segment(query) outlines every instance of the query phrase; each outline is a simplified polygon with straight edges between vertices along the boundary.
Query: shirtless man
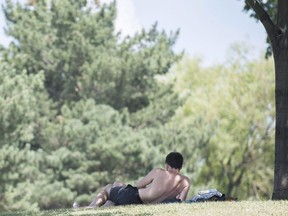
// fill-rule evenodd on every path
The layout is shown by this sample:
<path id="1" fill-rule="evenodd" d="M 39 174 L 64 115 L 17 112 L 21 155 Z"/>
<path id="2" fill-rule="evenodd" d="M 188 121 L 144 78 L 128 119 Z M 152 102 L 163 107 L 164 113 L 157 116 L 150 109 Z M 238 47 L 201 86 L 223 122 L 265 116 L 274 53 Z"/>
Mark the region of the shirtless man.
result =
<path id="1" fill-rule="evenodd" d="M 165 165 L 165 170 L 160 168 L 156 168 L 149 172 L 146 176 L 136 183 L 135 187 L 129 185 L 125 185 L 121 183 L 116 183 L 107 185 L 96 197 L 89 206 L 90 208 L 99 207 L 110 202 L 112 202 L 116 205 L 143 204 L 144 203 L 160 203 L 166 200 L 177 199 L 181 201 L 185 200 L 190 187 L 190 182 L 189 178 L 180 174 L 180 170 L 182 167 L 183 162 L 183 158 L 181 154 L 177 152 L 171 152 L 166 156 Z"/>

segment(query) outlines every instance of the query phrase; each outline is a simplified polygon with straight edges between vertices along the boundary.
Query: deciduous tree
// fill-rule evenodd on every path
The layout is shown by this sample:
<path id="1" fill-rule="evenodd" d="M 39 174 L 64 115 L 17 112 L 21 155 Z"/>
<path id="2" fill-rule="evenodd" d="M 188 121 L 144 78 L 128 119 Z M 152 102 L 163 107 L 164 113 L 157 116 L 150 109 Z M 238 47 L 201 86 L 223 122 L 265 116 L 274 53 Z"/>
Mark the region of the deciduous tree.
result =
<path id="1" fill-rule="evenodd" d="M 177 124 L 181 122 L 180 128 L 197 127 L 201 134 L 196 143 L 191 140 L 190 150 L 194 149 L 191 154 L 194 160 L 192 167 L 188 167 L 193 174 L 193 189 L 200 189 L 211 187 L 215 187 L 229 195 L 237 196 L 241 199 L 252 197 L 257 199 L 268 198 L 272 192 L 271 186 L 273 178 L 273 140 L 275 119 L 274 114 L 274 97 L 273 93 L 274 87 L 274 73 L 272 60 L 266 61 L 264 59 L 251 62 L 240 57 L 248 52 L 238 49 L 230 54 L 230 58 L 226 65 L 207 68 L 203 68 L 197 60 L 191 60 L 187 59 L 173 69 L 175 73 L 175 83 L 177 91 L 182 95 L 188 95 L 185 104 L 178 109 L 170 124 Z M 194 137 L 197 137 L 197 131 L 194 131 Z M 241 45 L 233 47 L 244 47 Z"/>
<path id="2" fill-rule="evenodd" d="M 260 20 L 266 30 L 273 55 L 275 64 L 275 81 L 276 85 L 275 90 L 276 118 L 275 145 L 275 156 L 274 179 L 274 189 L 272 197 L 274 199 L 288 199 L 288 0 L 270 0 L 266 1 L 250 0 L 246 0 L 246 9 L 252 8 L 254 12 L 253 16 Z"/>

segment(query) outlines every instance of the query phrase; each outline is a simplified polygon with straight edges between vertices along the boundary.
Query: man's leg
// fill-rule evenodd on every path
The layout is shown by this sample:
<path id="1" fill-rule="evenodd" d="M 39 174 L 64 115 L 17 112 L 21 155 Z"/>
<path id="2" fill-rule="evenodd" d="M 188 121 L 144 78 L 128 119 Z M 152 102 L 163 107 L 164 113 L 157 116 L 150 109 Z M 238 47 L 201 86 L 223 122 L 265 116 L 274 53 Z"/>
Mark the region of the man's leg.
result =
<path id="1" fill-rule="evenodd" d="M 94 200 L 90 203 L 88 207 L 94 208 L 95 207 L 99 207 L 105 204 L 108 199 L 110 191 L 113 185 L 114 184 L 110 184 L 106 185 L 101 191 L 101 192 L 98 193 Z"/>
<path id="2" fill-rule="evenodd" d="M 116 182 L 112 183 L 114 184 L 109 184 L 104 187 L 97 195 L 93 201 L 92 201 L 88 207 L 89 208 L 99 207 L 102 206 L 106 207 L 113 206 L 114 204 L 113 202 L 109 200 L 110 191 L 112 187 L 121 187 L 126 185 L 124 183 Z"/>
<path id="3" fill-rule="evenodd" d="M 109 201 L 110 196 L 109 198 L 110 194 L 110 192 L 111 188 L 116 187 L 121 187 L 126 186 L 126 184 L 119 182 L 114 182 L 112 186 L 108 192 L 107 190 L 108 196 L 108 200 L 106 202 L 102 207 L 108 207 L 113 206 L 116 204 L 110 200 Z"/>
<path id="4" fill-rule="evenodd" d="M 115 203 L 109 200 L 107 200 L 104 205 L 101 206 L 104 207 L 110 207 L 115 205 Z"/>

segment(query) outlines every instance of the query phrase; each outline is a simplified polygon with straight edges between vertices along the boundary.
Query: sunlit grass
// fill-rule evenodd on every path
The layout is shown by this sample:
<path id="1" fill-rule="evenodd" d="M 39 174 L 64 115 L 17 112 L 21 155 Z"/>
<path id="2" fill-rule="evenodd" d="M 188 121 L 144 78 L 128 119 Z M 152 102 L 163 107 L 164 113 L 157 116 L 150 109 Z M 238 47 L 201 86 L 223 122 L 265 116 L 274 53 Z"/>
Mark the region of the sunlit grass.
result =
<path id="1" fill-rule="evenodd" d="M 5 212 L 0 213 L 0 216 L 12 216 L 37 215 L 60 216 L 66 216 L 70 215 L 74 216 L 95 215 L 103 216 L 126 215 L 140 215 L 147 216 L 154 215 L 173 216 L 192 215 L 199 216 L 203 215 L 207 216 L 209 215 L 213 216 L 220 215 L 247 216 L 245 215 L 254 216 L 260 216 L 271 215 L 275 216 L 282 215 L 288 215 L 288 201 L 243 201 L 239 202 L 208 202 L 204 203 L 182 204 L 172 204 L 150 205 L 125 206 L 119 207 L 102 208 L 91 210 L 78 210 L 68 209 L 54 210 L 35 212 Z"/>

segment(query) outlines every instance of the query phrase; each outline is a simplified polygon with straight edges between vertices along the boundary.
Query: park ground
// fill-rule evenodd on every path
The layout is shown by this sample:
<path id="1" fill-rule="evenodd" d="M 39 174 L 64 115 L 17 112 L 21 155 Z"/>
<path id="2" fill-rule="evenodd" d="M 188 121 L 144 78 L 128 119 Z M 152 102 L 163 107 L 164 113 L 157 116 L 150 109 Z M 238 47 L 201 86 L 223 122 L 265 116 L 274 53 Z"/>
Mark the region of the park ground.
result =
<path id="1" fill-rule="evenodd" d="M 4 212 L 0 213 L 0 216 L 34 216 L 38 215 L 42 216 L 46 215 L 51 216 L 82 216 L 86 215 L 88 216 L 93 215 L 102 216 L 127 215 L 148 216 L 152 215 L 175 216 L 192 215 L 203 216 L 201 215 L 210 216 L 208 215 L 215 216 L 219 215 L 224 216 L 228 215 L 239 216 L 249 215 L 250 216 L 262 216 L 271 215 L 275 216 L 284 215 L 288 215 L 288 201 L 240 201 L 236 202 L 207 202 L 203 203 L 183 204 L 169 204 L 149 205 L 127 206 L 118 207 L 102 208 L 91 210 L 81 210 L 65 209 L 44 211 L 34 212 Z"/>

